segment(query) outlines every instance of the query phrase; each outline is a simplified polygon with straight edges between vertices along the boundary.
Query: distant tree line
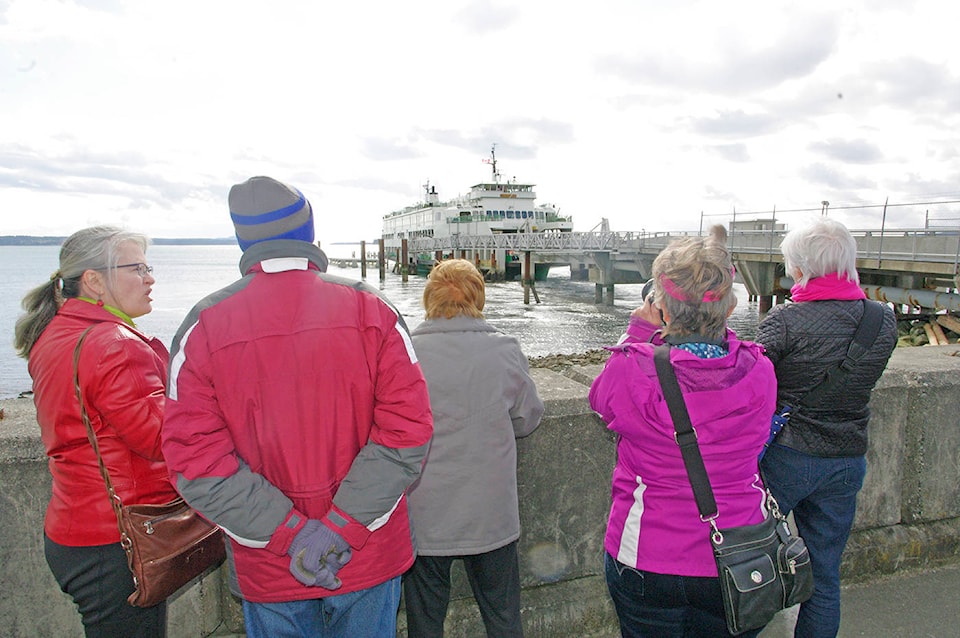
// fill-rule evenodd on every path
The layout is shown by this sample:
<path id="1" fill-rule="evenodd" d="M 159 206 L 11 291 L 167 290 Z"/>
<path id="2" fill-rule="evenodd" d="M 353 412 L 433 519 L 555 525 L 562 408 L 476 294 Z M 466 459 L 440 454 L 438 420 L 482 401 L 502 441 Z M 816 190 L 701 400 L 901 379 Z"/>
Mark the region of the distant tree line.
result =
<path id="1" fill-rule="evenodd" d="M 9 246 L 13 245 L 20 246 L 60 246 L 66 238 L 66 236 L 55 237 L 43 236 L 9 235 L 0 237 L 0 246 L 4 245 Z M 222 245 L 233 244 L 237 241 L 233 236 L 224 238 L 151 238 L 151 244 L 156 245 Z"/>

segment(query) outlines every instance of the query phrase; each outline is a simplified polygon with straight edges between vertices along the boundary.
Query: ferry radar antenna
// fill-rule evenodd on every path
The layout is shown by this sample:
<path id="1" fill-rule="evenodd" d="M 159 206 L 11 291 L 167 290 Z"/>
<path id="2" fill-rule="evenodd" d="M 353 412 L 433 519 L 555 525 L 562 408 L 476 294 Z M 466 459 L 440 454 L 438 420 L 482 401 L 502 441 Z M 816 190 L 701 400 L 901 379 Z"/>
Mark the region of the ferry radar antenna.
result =
<path id="1" fill-rule="evenodd" d="M 491 147 L 491 157 L 490 162 L 492 166 L 492 178 L 495 183 L 499 183 L 500 175 L 497 170 L 497 163 L 495 155 L 495 149 L 496 143 L 493 143 Z"/>

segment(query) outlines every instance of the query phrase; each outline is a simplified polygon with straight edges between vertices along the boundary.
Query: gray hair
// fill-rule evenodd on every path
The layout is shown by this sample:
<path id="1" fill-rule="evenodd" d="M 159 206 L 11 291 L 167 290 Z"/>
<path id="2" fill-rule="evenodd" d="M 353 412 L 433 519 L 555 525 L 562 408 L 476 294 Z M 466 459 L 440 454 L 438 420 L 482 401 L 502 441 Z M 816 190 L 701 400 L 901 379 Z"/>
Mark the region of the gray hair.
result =
<path id="1" fill-rule="evenodd" d="M 699 334 L 707 338 L 724 339 L 728 314 L 737 302 L 733 287 L 734 272 L 731 256 L 725 245 L 727 235 L 724 226 L 715 225 L 709 237 L 690 237 L 672 241 L 655 259 L 653 265 L 654 289 L 654 299 L 670 316 L 670 323 L 664 330 L 664 334 L 681 336 Z"/>
<path id="2" fill-rule="evenodd" d="M 22 307 L 26 312 L 16 320 L 14 344 L 20 356 L 28 360 L 30 351 L 65 299 L 79 296 L 82 274 L 88 270 L 106 270 L 109 282 L 114 281 L 120 245 L 131 241 L 145 251 L 150 242 L 145 235 L 111 226 L 95 226 L 78 231 L 66 239 L 61 247 L 58 270 L 52 274 L 49 280 L 27 293 L 22 300 Z"/>
<path id="3" fill-rule="evenodd" d="M 859 278 L 856 268 L 857 247 L 854 238 L 843 224 L 830 218 L 820 218 L 805 226 L 788 232 L 781 244 L 780 249 L 784 257 L 787 274 L 793 278 L 796 269 L 800 269 L 802 275 L 796 283 L 803 288 L 812 279 L 834 272 L 854 283 L 859 283 Z"/>

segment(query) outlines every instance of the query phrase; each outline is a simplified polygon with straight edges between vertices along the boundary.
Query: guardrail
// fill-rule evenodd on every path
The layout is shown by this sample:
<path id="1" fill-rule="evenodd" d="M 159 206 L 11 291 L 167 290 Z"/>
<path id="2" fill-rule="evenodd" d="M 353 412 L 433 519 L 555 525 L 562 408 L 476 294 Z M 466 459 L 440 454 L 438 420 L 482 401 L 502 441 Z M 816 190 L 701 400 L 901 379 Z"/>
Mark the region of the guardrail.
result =
<path id="1" fill-rule="evenodd" d="M 443 238 L 429 237 L 409 239 L 408 249 L 412 252 L 500 249 L 516 251 L 559 252 L 582 251 L 624 251 L 657 252 L 678 236 L 699 236 L 699 231 L 656 232 L 603 231 L 599 232 L 553 232 L 480 235 L 458 234 Z M 855 229 L 851 231 L 858 245 L 858 259 L 867 259 L 943 263 L 952 263 L 956 274 L 960 255 L 960 229 Z M 779 246 L 787 231 L 782 229 L 769 230 L 736 230 L 730 233 L 729 248 L 734 252 L 780 256 Z"/>

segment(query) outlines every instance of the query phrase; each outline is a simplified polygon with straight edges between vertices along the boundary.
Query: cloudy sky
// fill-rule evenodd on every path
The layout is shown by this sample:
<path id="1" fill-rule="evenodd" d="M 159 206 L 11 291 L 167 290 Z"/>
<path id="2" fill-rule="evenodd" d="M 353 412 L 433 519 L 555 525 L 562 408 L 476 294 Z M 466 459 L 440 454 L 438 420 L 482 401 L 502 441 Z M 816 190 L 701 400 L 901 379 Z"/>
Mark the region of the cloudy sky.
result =
<path id="1" fill-rule="evenodd" d="M 607 218 L 613 230 L 681 230 L 775 208 L 785 222 L 820 213 L 826 199 L 830 214 L 857 228 L 880 227 L 883 202 L 888 199 L 887 225 L 922 227 L 925 217 L 960 224 L 960 194 L 960 53 L 956 44 L 960 4 L 943 0 L 713 2 L 709 1 L 595 0 L 588 2 L 469 0 L 314 2 L 306 0 L 0 0 L 0 234 L 65 235 L 93 223 L 117 223 L 159 237 L 222 237 L 232 235 L 225 199 L 231 184 L 264 173 L 300 187 L 315 206 L 318 238 L 327 242 L 374 240 L 384 214 L 416 202 L 428 180 L 444 198 L 456 196 L 490 175 L 485 159 L 495 143 L 502 176 L 536 184 L 539 201 L 555 203 L 585 231 Z"/>

